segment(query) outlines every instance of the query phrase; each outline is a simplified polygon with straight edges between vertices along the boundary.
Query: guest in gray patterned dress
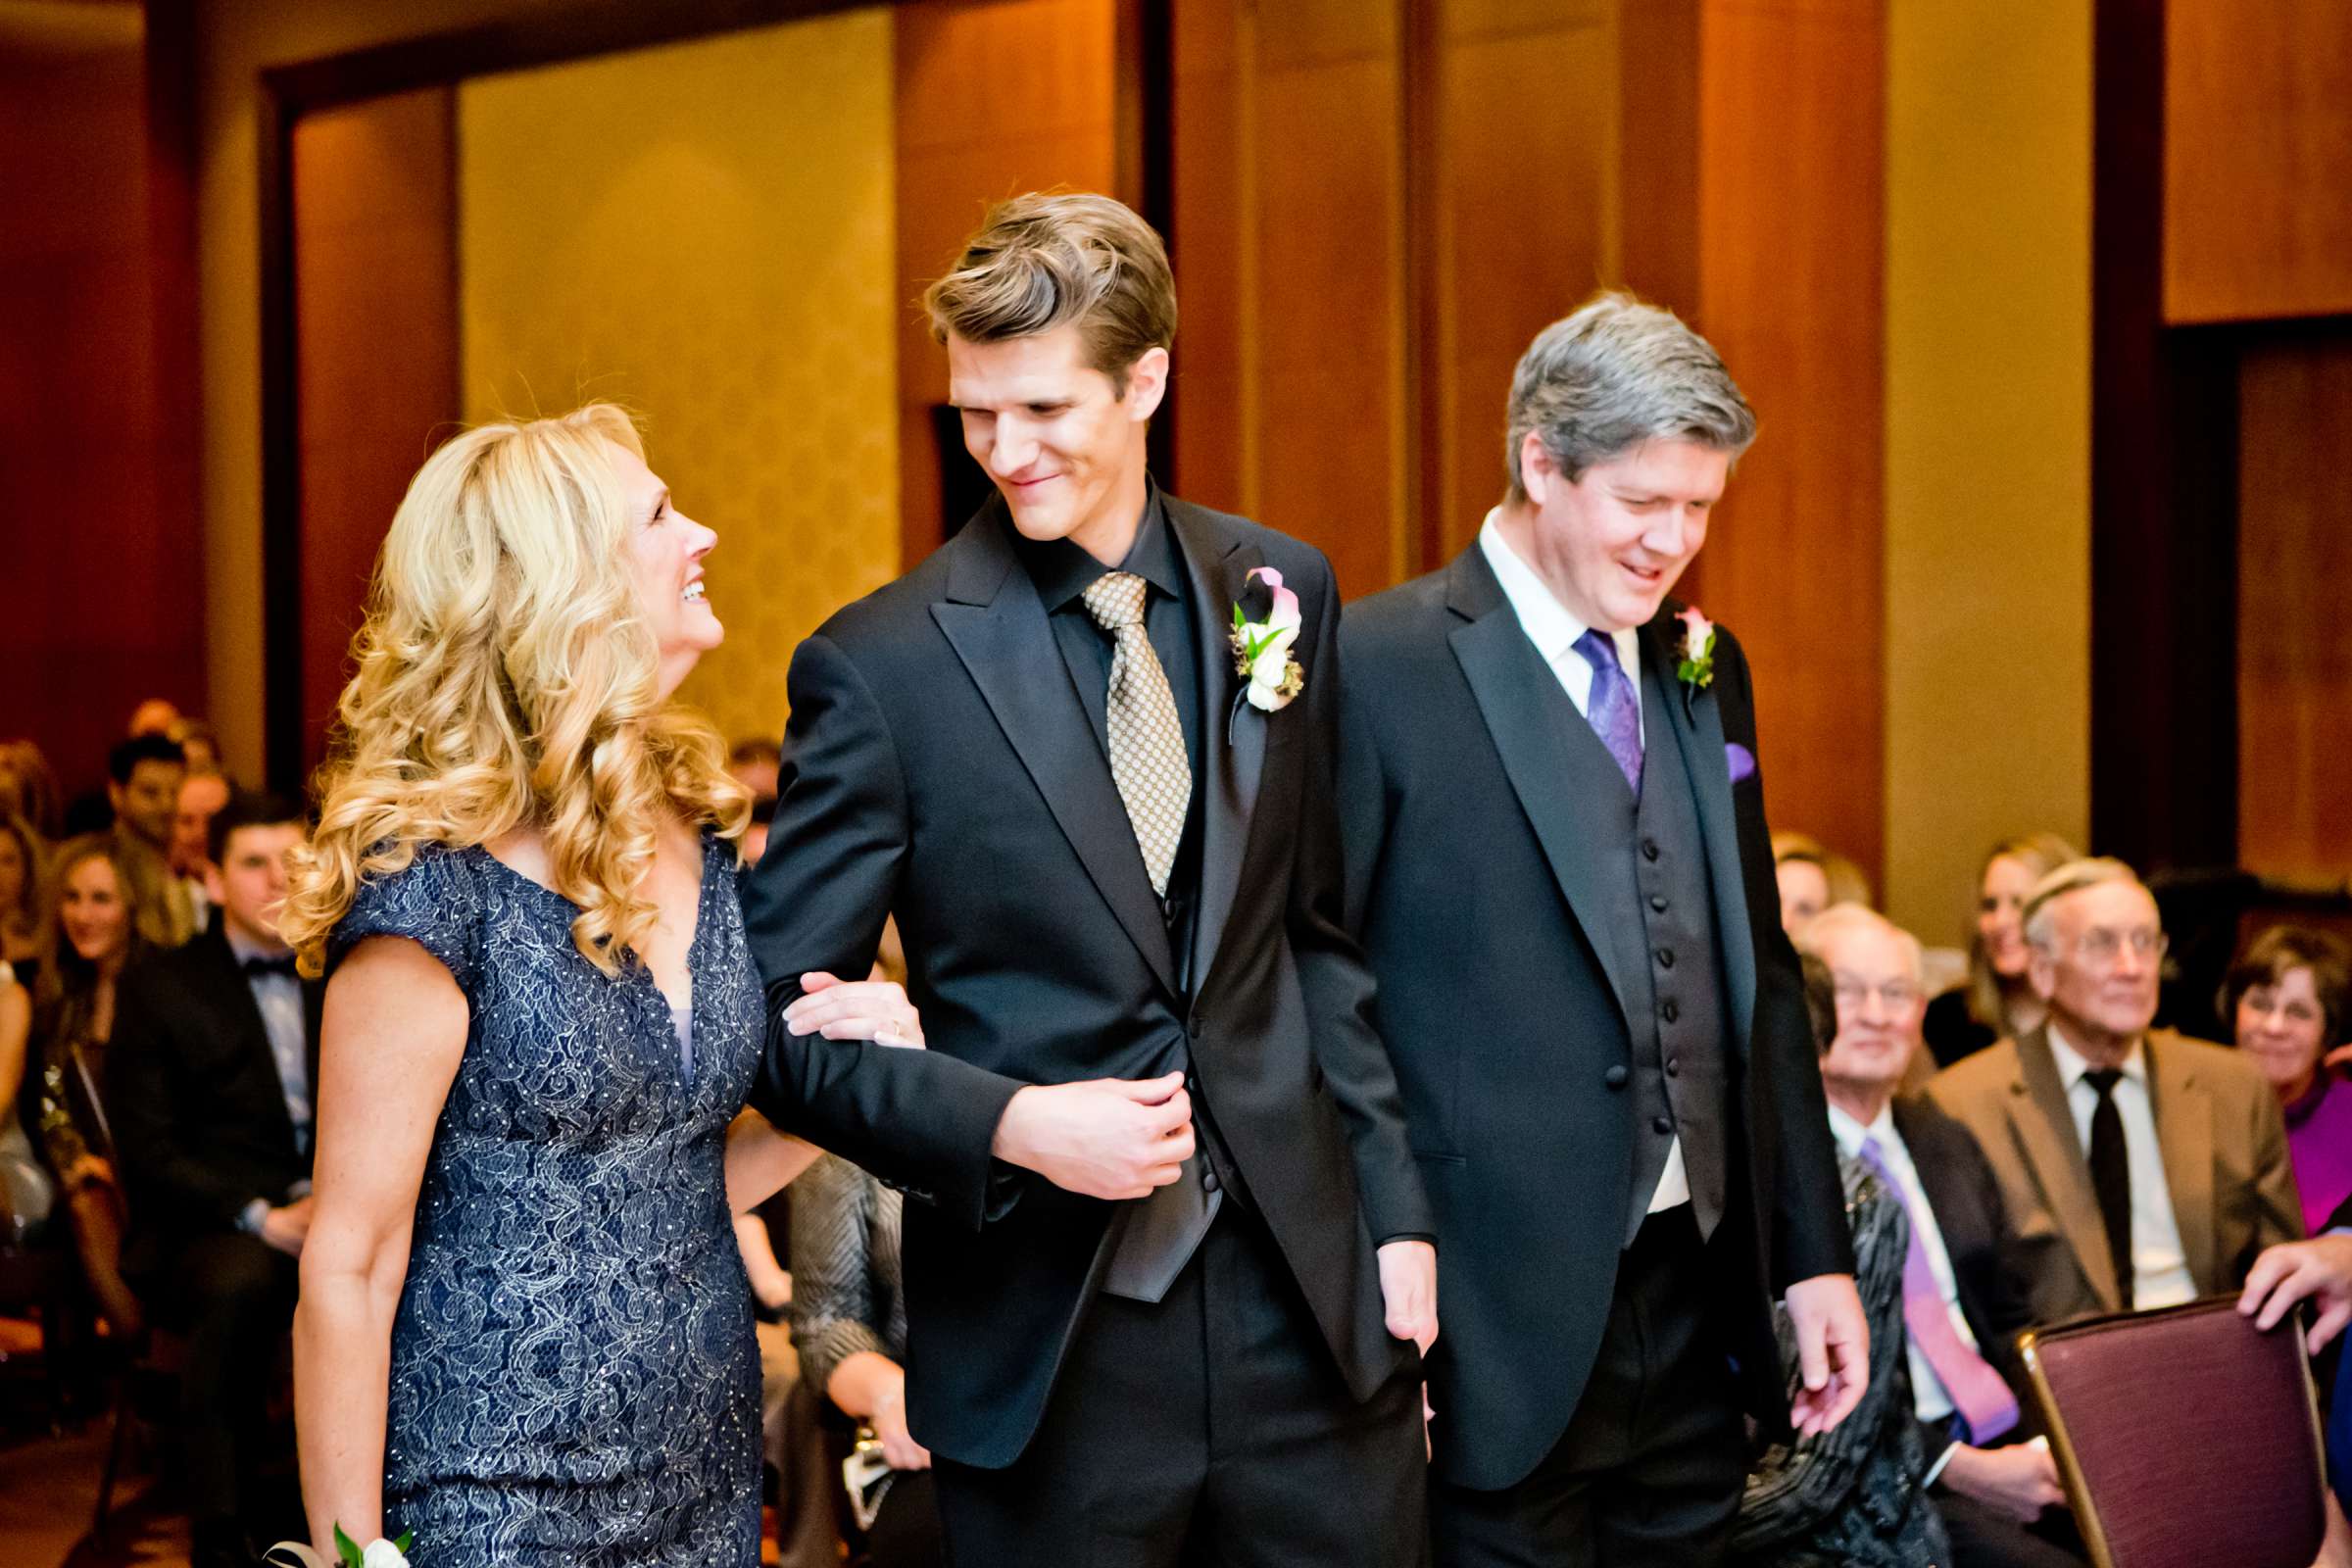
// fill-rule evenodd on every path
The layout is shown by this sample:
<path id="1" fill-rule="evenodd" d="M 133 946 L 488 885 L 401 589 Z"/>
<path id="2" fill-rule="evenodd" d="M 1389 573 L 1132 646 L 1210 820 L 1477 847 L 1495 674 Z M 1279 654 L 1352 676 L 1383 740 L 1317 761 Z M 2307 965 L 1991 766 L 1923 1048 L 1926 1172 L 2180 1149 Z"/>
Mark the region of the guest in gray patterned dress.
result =
<path id="1" fill-rule="evenodd" d="M 426 1568 L 752 1568 L 760 1560 L 759 1379 L 750 1298 L 731 1220 L 798 1172 L 815 1152 L 740 1110 L 761 1048 L 765 1015 L 731 874 L 749 810 L 713 730 L 666 700 L 721 632 L 702 588 L 712 533 L 675 511 L 623 415 L 597 405 L 570 416 L 468 431 L 427 460 L 387 536 L 314 841 L 297 855 L 283 929 L 313 970 L 331 965 L 320 1053 L 315 1206 L 297 1320 L 297 1413 L 314 1547 L 326 1556 L 337 1525 L 359 1542 L 408 1530 Z M 896 986 L 857 983 L 827 1035 L 919 1043 L 919 1027 Z"/>

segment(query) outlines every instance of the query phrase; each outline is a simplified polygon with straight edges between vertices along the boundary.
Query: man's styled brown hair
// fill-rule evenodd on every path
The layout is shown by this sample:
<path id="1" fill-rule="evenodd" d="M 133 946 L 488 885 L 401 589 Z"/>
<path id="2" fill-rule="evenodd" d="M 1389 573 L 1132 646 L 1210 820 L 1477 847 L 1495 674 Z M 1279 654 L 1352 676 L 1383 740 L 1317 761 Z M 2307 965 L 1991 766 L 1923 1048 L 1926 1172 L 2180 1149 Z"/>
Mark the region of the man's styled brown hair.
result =
<path id="1" fill-rule="evenodd" d="M 922 298 L 936 336 L 943 344 L 950 334 L 977 344 L 1040 335 L 1071 322 L 1078 326 L 1092 366 L 1109 377 L 1123 398 L 1128 370 L 1150 348 L 1171 346 L 1178 318 L 1174 285 L 1164 247 L 1156 232 L 1126 205 L 1095 193 L 1051 192 L 1020 195 L 992 208 L 950 272 L 932 284 Z"/>

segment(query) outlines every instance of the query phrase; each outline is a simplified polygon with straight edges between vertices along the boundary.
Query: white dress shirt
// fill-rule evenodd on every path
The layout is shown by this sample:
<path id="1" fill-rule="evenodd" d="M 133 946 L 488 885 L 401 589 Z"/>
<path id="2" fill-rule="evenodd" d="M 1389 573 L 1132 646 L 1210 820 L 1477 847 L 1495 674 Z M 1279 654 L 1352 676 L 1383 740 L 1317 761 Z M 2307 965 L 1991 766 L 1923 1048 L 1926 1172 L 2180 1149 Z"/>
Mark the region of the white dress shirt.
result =
<path id="1" fill-rule="evenodd" d="M 2142 1310 L 2190 1302 L 2198 1296 L 2179 1231 L 2153 1111 L 2144 1043 L 2135 1043 L 2120 1066 L 2123 1074 L 2112 1091 L 2126 1138 L 2131 1187 L 2133 1308 Z M 2053 1020 L 2046 1033 L 2074 1117 L 2080 1145 L 2087 1159 L 2098 1095 L 2083 1077 L 2091 1066 Z"/>
<path id="2" fill-rule="evenodd" d="M 1923 1244 L 1938 1291 L 1957 1336 L 1972 1348 L 1981 1348 L 1960 1306 L 1955 1273 L 1937 1221 L 1912 1158 L 1893 1121 L 1890 1106 L 1885 1106 L 1867 1127 L 1838 1105 L 1829 1105 L 1829 1120 L 1837 1146 L 1845 1156 L 1858 1159 L 1864 1139 L 1876 1139 L 1879 1158 L 1901 1191 L 1896 1196 L 1907 1207 L 1913 1230 Z M 1908 1354 L 1916 1414 L 1922 1422 L 1943 1423 L 1956 1408 L 1929 1359 L 1913 1342 Z"/>
<path id="3" fill-rule="evenodd" d="M 1520 624 L 1579 712 L 1588 716 L 1594 670 L 1574 645 L 1590 628 L 1560 603 L 1537 573 L 1509 548 L 1497 526 L 1497 509 L 1489 512 L 1479 535 L 1479 544 Z M 1646 1209 L 1652 1214 L 1690 1201 L 1689 1181 L 1678 1133 L 1670 1147 L 1664 1168 Z M 1647 746 L 1641 695 L 1641 652 L 1637 631 L 1627 627 L 1611 634 L 1621 664 L 1634 690 L 1636 711 L 1643 726 L 1643 746 Z"/>

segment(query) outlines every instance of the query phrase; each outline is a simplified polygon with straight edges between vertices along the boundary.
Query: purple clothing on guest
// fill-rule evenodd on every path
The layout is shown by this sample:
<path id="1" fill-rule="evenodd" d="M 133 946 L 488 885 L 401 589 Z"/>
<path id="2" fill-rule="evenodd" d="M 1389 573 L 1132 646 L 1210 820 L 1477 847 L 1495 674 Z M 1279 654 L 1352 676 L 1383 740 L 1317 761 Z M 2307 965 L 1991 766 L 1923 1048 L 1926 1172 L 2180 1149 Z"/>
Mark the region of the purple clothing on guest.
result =
<path id="1" fill-rule="evenodd" d="M 2335 1209 L 2352 1192 L 2352 1083 L 2324 1073 L 2304 1096 L 2283 1107 L 2291 1162 L 2304 1208 L 2307 1234 L 2320 1235 Z"/>

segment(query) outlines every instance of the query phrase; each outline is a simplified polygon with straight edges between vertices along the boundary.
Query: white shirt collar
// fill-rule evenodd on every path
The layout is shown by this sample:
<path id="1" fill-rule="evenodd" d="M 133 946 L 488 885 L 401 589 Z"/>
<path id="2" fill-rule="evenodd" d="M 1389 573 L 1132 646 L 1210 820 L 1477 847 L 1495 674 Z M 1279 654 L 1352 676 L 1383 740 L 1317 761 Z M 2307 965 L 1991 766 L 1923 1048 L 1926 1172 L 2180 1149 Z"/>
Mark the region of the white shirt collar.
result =
<path id="1" fill-rule="evenodd" d="M 2090 1063 L 2067 1039 L 2054 1018 L 2047 1025 L 2046 1036 L 2056 1062 L 2063 1087 L 2070 1091 L 2090 1068 Z M 2119 1064 L 2124 1075 L 2145 1087 L 2147 1080 L 2146 1058 L 2142 1042 L 2135 1040 L 2126 1058 Z"/>
<path id="2" fill-rule="evenodd" d="M 1827 1107 L 1834 1138 L 1840 1152 L 1848 1157 L 1858 1158 L 1861 1146 L 1866 1140 L 1875 1140 L 1882 1152 L 1892 1147 L 1899 1139 L 1893 1125 L 1890 1100 L 1867 1126 L 1833 1102 Z"/>
<path id="3" fill-rule="evenodd" d="M 1499 507 L 1490 510 L 1479 532 L 1479 544 L 1527 635 L 1547 663 L 1555 665 L 1570 655 L 1577 640 L 1592 628 L 1565 608 L 1534 569 L 1510 548 L 1498 527 Z M 1640 648 L 1637 631 L 1628 627 L 1612 634 L 1621 664 L 1629 676 L 1638 678 Z"/>

